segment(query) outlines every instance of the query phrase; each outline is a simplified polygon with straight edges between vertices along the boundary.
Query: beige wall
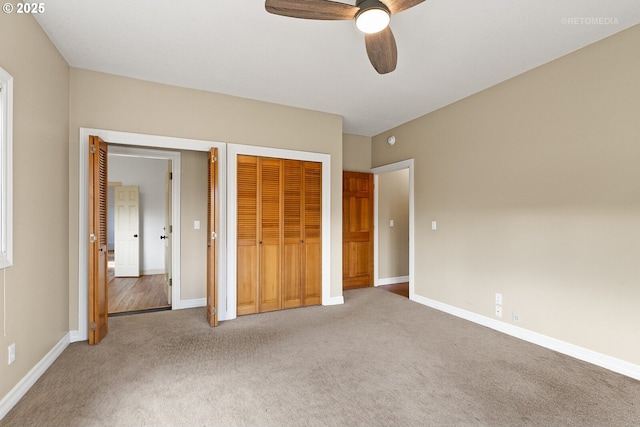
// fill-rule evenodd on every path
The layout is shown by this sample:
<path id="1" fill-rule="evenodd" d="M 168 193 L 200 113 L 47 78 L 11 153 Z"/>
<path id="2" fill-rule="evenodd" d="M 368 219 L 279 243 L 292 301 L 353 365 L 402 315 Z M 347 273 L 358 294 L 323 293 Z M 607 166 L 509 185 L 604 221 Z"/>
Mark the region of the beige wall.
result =
<path id="1" fill-rule="evenodd" d="M 378 175 L 378 224 L 378 274 L 380 279 L 403 277 L 409 275 L 409 169 L 403 169 L 397 171 L 385 173 Z M 390 227 L 390 220 L 394 220 L 394 226 Z"/>
<path id="2" fill-rule="evenodd" d="M 332 234 L 331 261 L 333 268 L 331 274 L 331 297 L 341 296 L 341 189 L 342 155 L 342 120 L 340 116 L 206 92 L 165 85 L 72 68 L 70 82 L 69 171 L 70 244 L 69 324 L 72 330 L 77 329 L 77 319 L 78 287 L 77 283 L 78 257 L 77 233 L 78 213 L 78 148 L 79 128 L 83 127 L 253 145 L 331 154 L 331 200 Z M 191 244 L 183 240 L 184 245 Z"/>
<path id="3" fill-rule="evenodd" d="M 65 335 L 68 330 L 69 283 L 67 246 L 68 236 L 68 153 L 69 67 L 31 15 L 0 14 L 0 65 L 14 77 L 14 138 L 13 142 L 14 224 L 14 265 L 0 272 L 0 317 L 3 323 L 3 332 L 0 336 L 0 398 L 4 397 Z M 9 366 L 7 362 L 7 348 L 12 343 L 16 344 L 16 362 Z"/>
<path id="4" fill-rule="evenodd" d="M 343 146 L 342 150 L 343 154 L 343 171 L 360 172 L 370 172 L 371 168 L 371 138 L 367 137 L 349 134 L 343 134 Z"/>
<path id="5" fill-rule="evenodd" d="M 633 53 L 640 44 L 640 25 L 428 115 L 374 137 L 372 159 L 373 167 L 409 158 L 415 158 L 415 261 L 415 291 L 418 295 L 494 318 L 494 292 L 503 293 L 505 321 L 511 323 L 511 311 L 518 311 L 522 319 L 518 326 L 636 364 L 640 364 L 640 341 L 637 334 L 640 323 L 640 124 L 640 56 Z M 398 141 L 391 147 L 384 141 L 393 133 Z M 438 231 L 430 231 L 430 220 L 438 220 Z"/>

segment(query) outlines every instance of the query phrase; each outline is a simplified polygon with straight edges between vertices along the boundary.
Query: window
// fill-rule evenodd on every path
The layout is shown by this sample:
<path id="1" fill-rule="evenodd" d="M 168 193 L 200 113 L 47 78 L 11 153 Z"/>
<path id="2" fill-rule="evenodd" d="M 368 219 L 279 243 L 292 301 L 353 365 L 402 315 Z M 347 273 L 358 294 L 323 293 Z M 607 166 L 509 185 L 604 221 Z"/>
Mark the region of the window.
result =
<path id="1" fill-rule="evenodd" d="M 2 68 L 0 66 L 0 268 L 4 268 L 12 265 L 13 258 L 12 249 L 12 140 L 13 135 L 12 131 L 13 123 L 13 77 Z"/>

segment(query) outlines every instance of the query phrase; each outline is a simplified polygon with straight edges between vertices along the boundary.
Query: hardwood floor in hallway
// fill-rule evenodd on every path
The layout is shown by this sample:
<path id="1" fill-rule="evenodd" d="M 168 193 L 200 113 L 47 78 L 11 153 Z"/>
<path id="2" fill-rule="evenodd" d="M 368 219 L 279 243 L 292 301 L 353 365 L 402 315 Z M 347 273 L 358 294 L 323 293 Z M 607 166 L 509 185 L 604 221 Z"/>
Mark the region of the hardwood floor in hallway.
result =
<path id="1" fill-rule="evenodd" d="M 409 282 L 403 282 L 405 283 L 400 283 L 388 285 L 385 285 L 379 286 L 379 288 L 389 292 L 409 298 Z"/>
<path id="2" fill-rule="evenodd" d="M 165 292 L 165 280 L 163 274 L 151 275 L 145 275 L 138 277 L 114 277 L 113 258 L 113 253 L 109 252 L 108 277 L 108 314 L 115 314 L 129 312 L 170 308 Z"/>

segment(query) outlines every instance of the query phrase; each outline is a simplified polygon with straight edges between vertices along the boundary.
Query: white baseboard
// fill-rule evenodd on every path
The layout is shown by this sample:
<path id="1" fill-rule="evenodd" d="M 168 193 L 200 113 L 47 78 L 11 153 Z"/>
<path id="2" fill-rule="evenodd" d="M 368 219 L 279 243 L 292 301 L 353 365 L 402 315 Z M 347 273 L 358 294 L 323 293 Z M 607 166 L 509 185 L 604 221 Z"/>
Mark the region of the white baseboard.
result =
<path id="1" fill-rule="evenodd" d="M 12 389 L 11 391 L 0 400 L 0 420 L 4 418 L 7 414 L 29 390 L 42 375 L 60 355 L 67 347 L 70 343 L 70 333 L 66 333 L 63 337 Z"/>
<path id="2" fill-rule="evenodd" d="M 376 286 L 374 287 L 393 284 L 409 282 L 409 276 L 398 276 L 400 277 L 382 278 L 378 278 L 374 286 Z"/>
<path id="3" fill-rule="evenodd" d="M 70 341 L 71 343 L 88 340 L 88 337 L 81 337 L 79 332 L 78 330 L 74 330 L 69 332 L 70 337 Z"/>
<path id="4" fill-rule="evenodd" d="M 172 309 L 176 310 L 177 309 L 184 309 L 202 307 L 206 306 L 206 298 L 200 298 L 196 299 L 183 300 L 176 302 L 174 301 L 172 304 Z"/>
<path id="5" fill-rule="evenodd" d="M 165 274 L 165 270 L 163 269 L 152 269 L 148 270 L 143 270 L 141 274 L 142 275 L 152 275 Z"/>
<path id="6" fill-rule="evenodd" d="M 481 315 L 453 306 L 414 294 L 411 299 L 416 302 L 461 318 L 490 328 L 526 341 L 558 352 L 632 378 L 640 380 L 640 365 L 636 365 L 626 361 L 610 356 L 551 337 Z"/>
<path id="7" fill-rule="evenodd" d="M 328 303 L 326 304 L 323 303 L 323 305 L 328 306 L 335 305 L 339 305 L 344 304 L 344 298 L 343 296 L 339 296 L 337 297 L 332 297 L 330 298 Z"/>

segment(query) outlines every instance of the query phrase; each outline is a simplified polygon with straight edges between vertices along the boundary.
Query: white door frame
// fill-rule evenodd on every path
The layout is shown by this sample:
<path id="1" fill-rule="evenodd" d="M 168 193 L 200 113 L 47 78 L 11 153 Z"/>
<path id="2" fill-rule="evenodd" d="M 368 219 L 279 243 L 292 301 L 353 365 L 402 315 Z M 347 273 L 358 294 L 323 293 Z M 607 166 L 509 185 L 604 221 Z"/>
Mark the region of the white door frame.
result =
<path id="1" fill-rule="evenodd" d="M 150 150 L 150 148 L 156 148 L 198 151 L 207 151 L 212 147 L 217 147 L 220 161 L 219 169 L 220 209 L 220 227 L 219 282 L 223 283 L 226 276 L 226 159 L 226 143 L 160 136 L 87 128 L 79 128 L 79 149 L 78 166 L 79 170 L 78 235 L 78 332 L 72 334 L 71 341 L 83 341 L 88 339 L 88 176 L 88 135 L 97 135 L 109 144 L 109 153 L 113 154 L 127 152 L 131 153 L 136 150 L 149 152 L 154 151 L 156 156 L 172 161 L 173 178 L 172 185 L 173 196 L 172 219 L 174 226 L 172 244 L 173 259 L 172 264 L 173 272 L 172 309 L 178 309 L 204 306 L 206 298 L 182 301 L 180 292 L 180 153 L 157 150 Z M 219 297 L 222 302 L 226 299 L 226 289 L 219 288 Z M 122 145 L 131 145 L 144 148 L 122 147 Z"/>
<path id="2" fill-rule="evenodd" d="M 378 178 L 379 174 L 387 173 L 405 169 L 409 169 L 409 299 L 415 300 L 414 288 L 415 282 L 415 278 L 414 274 L 415 270 L 414 265 L 415 256 L 414 245 L 415 240 L 414 235 L 414 217 L 414 159 L 410 159 L 370 169 L 374 176 L 374 271 L 374 283 L 379 283 L 379 265 L 378 260 L 379 254 L 379 250 L 378 246 L 379 240 L 378 230 L 380 229 L 380 224 L 378 224 L 378 206 L 379 202 L 378 189 Z"/>

